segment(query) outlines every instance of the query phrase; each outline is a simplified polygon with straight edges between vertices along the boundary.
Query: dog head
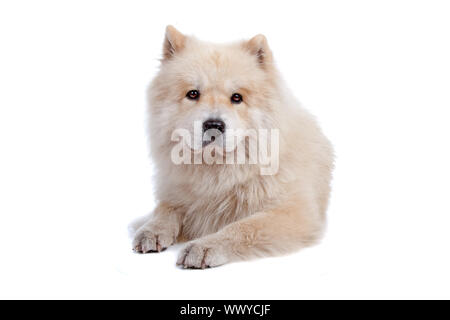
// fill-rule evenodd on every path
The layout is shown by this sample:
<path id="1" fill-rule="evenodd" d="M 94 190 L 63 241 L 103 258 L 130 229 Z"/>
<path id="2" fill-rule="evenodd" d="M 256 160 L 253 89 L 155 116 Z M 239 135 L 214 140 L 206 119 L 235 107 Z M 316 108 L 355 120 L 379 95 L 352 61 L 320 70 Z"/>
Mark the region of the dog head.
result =
<path id="1" fill-rule="evenodd" d="M 244 130 L 277 127 L 274 106 L 277 99 L 277 73 L 274 66 L 272 54 L 264 35 L 258 35 L 247 41 L 221 45 L 201 41 L 193 37 L 182 34 L 172 26 L 168 25 L 163 46 L 163 56 L 160 70 L 149 89 L 152 141 L 157 147 L 164 148 L 171 144 L 171 136 L 174 130 L 184 129 L 191 133 L 195 147 L 203 147 L 218 137 L 226 139 L 230 134 L 235 135 L 237 129 Z M 195 145 L 195 141 L 200 141 L 200 145 Z M 238 138 L 235 142 L 240 143 Z"/>

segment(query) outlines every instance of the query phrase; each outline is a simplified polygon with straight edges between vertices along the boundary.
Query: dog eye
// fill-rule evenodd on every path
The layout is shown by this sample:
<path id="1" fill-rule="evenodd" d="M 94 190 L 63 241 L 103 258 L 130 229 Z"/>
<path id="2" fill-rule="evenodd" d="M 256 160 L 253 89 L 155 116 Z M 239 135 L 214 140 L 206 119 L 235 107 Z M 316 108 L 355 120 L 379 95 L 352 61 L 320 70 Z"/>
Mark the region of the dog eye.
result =
<path id="1" fill-rule="evenodd" d="M 231 97 L 231 102 L 237 104 L 241 103 L 243 100 L 242 95 L 241 95 L 238 93 L 234 93 Z"/>
<path id="2" fill-rule="evenodd" d="M 190 90 L 192 91 L 188 91 L 186 95 L 187 98 L 193 100 L 197 100 L 199 98 L 200 94 L 198 90 Z"/>

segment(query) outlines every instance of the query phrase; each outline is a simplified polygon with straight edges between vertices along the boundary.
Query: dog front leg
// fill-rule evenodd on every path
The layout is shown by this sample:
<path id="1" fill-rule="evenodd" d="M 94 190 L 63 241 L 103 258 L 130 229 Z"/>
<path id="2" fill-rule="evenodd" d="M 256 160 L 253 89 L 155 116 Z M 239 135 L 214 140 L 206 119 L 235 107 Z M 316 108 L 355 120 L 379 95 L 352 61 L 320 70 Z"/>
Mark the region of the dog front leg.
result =
<path id="1" fill-rule="evenodd" d="M 219 266 L 230 262 L 250 259 L 258 257 L 273 256 L 291 252 L 312 244 L 320 237 L 324 223 L 317 212 L 310 206 L 302 205 L 256 213 L 249 217 L 235 222 L 225 227 L 218 232 L 190 242 L 186 246 L 181 252 L 178 258 L 177 265 L 187 268 L 202 268 Z"/>
<path id="2" fill-rule="evenodd" d="M 162 202 L 156 208 L 150 217 L 148 221 L 143 224 L 136 232 L 133 242 L 133 250 L 139 253 L 160 252 L 175 243 L 181 229 L 182 213 L 180 210 Z"/>

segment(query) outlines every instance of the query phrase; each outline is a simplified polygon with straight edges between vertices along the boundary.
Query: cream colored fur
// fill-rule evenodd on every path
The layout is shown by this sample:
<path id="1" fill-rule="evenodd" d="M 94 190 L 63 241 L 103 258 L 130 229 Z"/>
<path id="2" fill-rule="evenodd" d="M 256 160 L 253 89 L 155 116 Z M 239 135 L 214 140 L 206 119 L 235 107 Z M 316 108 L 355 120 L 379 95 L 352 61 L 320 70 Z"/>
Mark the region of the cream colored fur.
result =
<path id="1" fill-rule="evenodd" d="M 314 243 L 321 237 L 326 221 L 325 216 L 329 197 L 333 157 L 332 147 L 311 115 L 302 108 L 283 83 L 274 64 L 272 54 L 264 36 L 258 35 L 250 40 L 223 45 L 212 44 L 185 36 L 169 25 L 166 31 L 161 69 L 149 87 L 149 122 L 152 156 L 156 169 L 156 195 L 159 204 L 150 217 L 141 223 L 135 234 L 133 248 L 140 253 L 159 252 L 176 242 L 189 241 L 179 255 L 177 264 L 187 268 L 199 268 L 212 267 L 239 260 L 289 253 Z M 276 175 L 260 175 L 258 165 L 183 164 L 178 166 L 172 163 L 170 153 L 174 145 L 170 138 L 173 130 L 182 127 L 192 130 L 191 123 L 195 120 L 202 121 L 212 114 L 227 118 L 227 126 L 235 128 L 276 128 L 280 130 L 280 146 L 279 169 Z M 230 103 L 230 95 L 238 91 L 244 96 L 244 103 L 237 105 Z M 191 101 L 185 98 L 187 92 L 194 89 L 200 90 L 201 94 L 199 101 Z"/>

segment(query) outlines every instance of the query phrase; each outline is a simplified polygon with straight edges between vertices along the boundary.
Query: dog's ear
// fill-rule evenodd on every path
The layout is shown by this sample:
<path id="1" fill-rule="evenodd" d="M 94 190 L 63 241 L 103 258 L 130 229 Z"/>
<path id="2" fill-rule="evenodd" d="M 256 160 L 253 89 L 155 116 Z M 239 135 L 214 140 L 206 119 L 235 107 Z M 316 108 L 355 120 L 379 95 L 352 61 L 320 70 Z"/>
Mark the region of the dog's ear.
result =
<path id="1" fill-rule="evenodd" d="M 174 27 L 170 25 L 169 24 L 166 28 L 166 30 L 165 37 L 163 47 L 163 61 L 171 59 L 175 54 L 183 49 L 185 45 L 186 37 Z"/>
<path id="2" fill-rule="evenodd" d="M 258 63 L 263 67 L 265 67 L 272 62 L 272 53 L 268 45 L 267 39 L 263 34 L 259 34 L 244 43 L 244 48 L 257 58 Z"/>

